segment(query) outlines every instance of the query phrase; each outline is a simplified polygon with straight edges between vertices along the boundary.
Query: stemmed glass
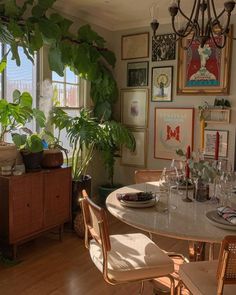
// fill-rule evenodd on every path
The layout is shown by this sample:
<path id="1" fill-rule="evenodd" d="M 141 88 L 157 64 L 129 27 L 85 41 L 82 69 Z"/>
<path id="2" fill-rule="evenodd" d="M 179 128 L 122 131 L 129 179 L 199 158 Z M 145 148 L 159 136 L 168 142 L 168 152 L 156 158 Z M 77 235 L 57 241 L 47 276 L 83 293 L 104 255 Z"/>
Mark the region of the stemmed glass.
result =
<path id="1" fill-rule="evenodd" d="M 177 188 L 178 191 L 178 186 L 179 176 L 177 168 L 176 168 L 174 160 L 173 159 L 170 168 L 170 170 L 165 170 L 165 172 L 163 176 L 165 185 L 166 185 L 168 189 L 167 194 L 168 192 L 169 200 L 171 201 L 172 194 L 172 190 Z M 178 207 L 175 205 L 171 204 L 170 208 L 174 210 Z"/>

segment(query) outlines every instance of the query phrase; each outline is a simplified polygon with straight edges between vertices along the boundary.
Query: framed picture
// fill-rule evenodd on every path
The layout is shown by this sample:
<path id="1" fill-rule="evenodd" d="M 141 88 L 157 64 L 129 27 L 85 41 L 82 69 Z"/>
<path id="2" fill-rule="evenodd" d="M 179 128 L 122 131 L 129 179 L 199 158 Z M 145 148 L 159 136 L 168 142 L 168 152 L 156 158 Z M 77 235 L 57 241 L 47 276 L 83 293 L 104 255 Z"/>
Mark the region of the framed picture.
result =
<path id="1" fill-rule="evenodd" d="M 165 102 L 172 101 L 172 86 L 173 72 L 173 68 L 172 66 L 169 66 L 165 67 L 156 67 L 152 68 L 152 91 L 151 100 L 154 101 Z"/>
<path id="2" fill-rule="evenodd" d="M 122 123 L 130 127 L 134 127 L 143 128 L 147 127 L 148 113 L 148 89 L 144 89 L 138 88 L 140 89 L 121 89 L 121 113 Z"/>
<path id="3" fill-rule="evenodd" d="M 128 149 L 124 147 L 122 149 L 121 164 L 123 165 L 139 167 L 145 168 L 146 166 L 146 162 L 147 154 L 146 149 L 147 151 L 147 133 L 145 129 L 134 129 L 133 128 L 132 133 L 134 136 L 136 143 L 136 147 L 134 152 L 133 150 L 133 152 Z"/>
<path id="4" fill-rule="evenodd" d="M 127 86 L 130 87 L 144 86 L 148 86 L 148 62 L 133 62 L 127 64 Z"/>
<path id="5" fill-rule="evenodd" d="M 178 68 L 177 94 L 194 94 L 198 95 L 207 94 L 228 94 L 230 86 L 230 78 L 229 80 L 231 57 L 231 38 L 227 38 L 225 47 L 222 49 L 217 48 L 213 40 L 213 39 L 208 40 L 202 49 L 200 45 L 195 39 L 187 50 L 184 50 L 183 47 L 188 47 L 191 41 L 191 36 L 187 36 L 182 42 L 182 47 L 179 42 Z M 223 43 L 223 36 L 216 36 L 217 43 Z"/>
<path id="6" fill-rule="evenodd" d="M 206 129 L 204 131 L 204 155 L 209 156 L 214 156 L 215 154 L 215 150 L 216 132 L 218 131 L 219 133 L 220 138 L 219 143 L 219 156 L 222 157 L 227 157 L 228 151 L 228 131 L 227 131 L 212 130 Z"/>
<path id="7" fill-rule="evenodd" d="M 121 58 L 122 60 L 131 59 L 144 58 L 148 58 L 149 56 L 149 34 L 147 31 L 146 33 L 142 33 L 130 35 L 126 35 L 122 36 L 121 45 Z"/>
<path id="8" fill-rule="evenodd" d="M 154 142 L 154 158 L 161 159 L 175 159 L 179 157 L 176 154 L 176 149 L 181 149 L 185 151 L 188 145 L 193 149 L 194 113 L 194 108 L 161 108 L 157 107 L 155 110 L 155 119 Z"/>
<path id="9" fill-rule="evenodd" d="M 154 38 L 152 38 L 152 61 L 156 61 L 175 60 L 176 58 L 176 35 L 172 33 L 170 34 L 158 35 Z"/>

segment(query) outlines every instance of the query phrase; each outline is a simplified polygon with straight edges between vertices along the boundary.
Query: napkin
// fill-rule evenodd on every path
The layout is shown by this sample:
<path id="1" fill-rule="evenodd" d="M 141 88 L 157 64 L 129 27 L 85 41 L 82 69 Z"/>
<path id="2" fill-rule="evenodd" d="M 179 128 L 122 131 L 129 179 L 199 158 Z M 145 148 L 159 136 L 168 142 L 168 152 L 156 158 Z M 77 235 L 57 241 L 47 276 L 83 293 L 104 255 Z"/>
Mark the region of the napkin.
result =
<path id="1" fill-rule="evenodd" d="M 228 206 L 224 207 L 219 207 L 217 210 L 219 215 L 229 222 L 235 225 L 236 225 L 236 211 L 235 209 Z"/>
<path id="2" fill-rule="evenodd" d="M 152 199 L 153 198 L 153 194 L 150 192 L 135 192 L 133 193 L 117 193 L 117 199 L 120 201 L 147 201 Z"/>

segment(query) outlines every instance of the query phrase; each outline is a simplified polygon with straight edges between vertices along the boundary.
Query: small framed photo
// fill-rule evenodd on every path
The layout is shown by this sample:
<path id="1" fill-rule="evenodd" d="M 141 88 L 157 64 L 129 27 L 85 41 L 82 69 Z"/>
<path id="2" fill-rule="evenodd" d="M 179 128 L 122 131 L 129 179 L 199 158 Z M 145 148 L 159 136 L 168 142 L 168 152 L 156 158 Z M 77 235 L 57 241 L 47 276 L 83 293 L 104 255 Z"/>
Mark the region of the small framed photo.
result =
<path id="1" fill-rule="evenodd" d="M 139 88 L 137 89 L 121 89 L 121 115 L 122 123 L 130 127 L 142 128 L 146 128 L 147 127 L 148 115 L 148 89 L 143 89 Z"/>
<path id="2" fill-rule="evenodd" d="M 124 147 L 122 149 L 121 164 L 124 165 L 136 167 L 144 168 L 146 167 L 147 149 L 147 133 L 145 129 L 133 129 L 132 132 L 134 136 L 136 143 L 136 147 L 134 151 L 133 152 L 128 149 Z"/>
<path id="3" fill-rule="evenodd" d="M 153 67 L 152 70 L 152 92 L 151 99 L 152 101 L 161 102 L 165 102 L 172 101 L 172 89 L 173 71 L 173 67 L 171 66 L 167 66 L 165 67 Z"/>
<path id="4" fill-rule="evenodd" d="M 154 38 L 152 38 L 152 61 L 158 61 L 175 60 L 176 58 L 176 35 L 172 33 L 168 34 L 158 35 Z"/>
<path id="5" fill-rule="evenodd" d="M 129 59 L 148 58 L 149 56 L 149 34 L 150 33 L 147 32 L 143 33 L 129 35 L 126 35 L 122 36 L 121 43 L 121 59 L 124 60 Z"/>
<path id="6" fill-rule="evenodd" d="M 148 86 L 148 67 L 149 63 L 147 61 L 145 62 L 132 62 L 127 64 L 127 86 L 129 87 Z"/>
<path id="7" fill-rule="evenodd" d="M 228 151 L 228 131 L 223 130 L 225 131 L 214 130 L 205 129 L 204 132 L 204 155 L 207 156 L 212 156 L 212 158 L 215 154 L 215 150 L 216 132 L 218 131 L 219 133 L 220 138 L 219 143 L 219 157 L 227 157 Z"/>

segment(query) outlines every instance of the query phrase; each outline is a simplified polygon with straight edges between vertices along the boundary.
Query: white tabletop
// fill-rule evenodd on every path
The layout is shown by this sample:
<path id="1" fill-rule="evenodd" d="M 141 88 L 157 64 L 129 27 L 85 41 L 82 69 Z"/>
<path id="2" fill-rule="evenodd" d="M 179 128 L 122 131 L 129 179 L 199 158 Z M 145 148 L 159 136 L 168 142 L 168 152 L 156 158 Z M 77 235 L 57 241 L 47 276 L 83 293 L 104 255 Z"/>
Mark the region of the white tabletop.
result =
<path id="1" fill-rule="evenodd" d="M 117 193 L 122 193 L 142 191 L 146 189 L 145 184 L 136 184 L 134 185 L 126 186 L 116 190 L 109 195 L 106 201 L 106 206 L 110 213 L 123 222 L 139 229 L 164 236 L 186 240 L 216 243 L 220 243 L 225 235 L 235 235 L 236 231 L 220 229 L 211 224 L 205 215 L 209 211 L 216 209 L 216 205 L 210 204 L 207 202 L 197 202 L 187 203 L 182 201 L 183 196 L 176 194 L 171 197 L 171 203 L 173 202 L 177 207 L 175 210 L 170 208 L 169 212 L 158 212 L 158 202 L 155 206 L 148 208 L 130 208 L 122 206 L 117 199 Z M 153 182 L 148 184 L 148 191 L 150 190 L 155 191 L 157 184 Z"/>

